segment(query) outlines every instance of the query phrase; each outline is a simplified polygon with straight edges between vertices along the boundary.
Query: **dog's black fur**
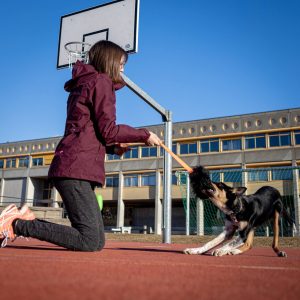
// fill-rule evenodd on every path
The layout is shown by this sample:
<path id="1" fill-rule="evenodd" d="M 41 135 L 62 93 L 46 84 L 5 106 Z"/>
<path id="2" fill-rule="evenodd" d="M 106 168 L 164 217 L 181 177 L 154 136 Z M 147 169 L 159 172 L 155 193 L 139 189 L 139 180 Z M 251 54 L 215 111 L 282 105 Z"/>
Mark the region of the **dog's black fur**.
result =
<path id="1" fill-rule="evenodd" d="M 245 187 L 233 188 L 221 182 L 212 182 L 210 178 L 209 173 L 206 169 L 200 166 L 193 169 L 193 171 L 190 175 L 190 179 L 191 185 L 196 196 L 202 199 L 211 199 L 215 203 L 216 194 L 218 194 L 221 202 L 227 213 L 225 218 L 229 221 L 233 223 L 236 228 L 234 231 L 238 229 L 239 235 L 243 242 L 246 242 L 249 233 L 265 222 L 274 217 L 275 211 L 279 214 L 283 214 L 291 225 L 294 225 L 293 221 L 284 208 L 281 196 L 278 190 L 270 186 L 261 187 L 257 192 L 251 195 L 244 195 L 246 189 Z M 285 256 L 285 253 L 274 249 L 278 256 Z M 242 222 L 245 222 L 246 226 L 242 228 L 238 225 Z"/>

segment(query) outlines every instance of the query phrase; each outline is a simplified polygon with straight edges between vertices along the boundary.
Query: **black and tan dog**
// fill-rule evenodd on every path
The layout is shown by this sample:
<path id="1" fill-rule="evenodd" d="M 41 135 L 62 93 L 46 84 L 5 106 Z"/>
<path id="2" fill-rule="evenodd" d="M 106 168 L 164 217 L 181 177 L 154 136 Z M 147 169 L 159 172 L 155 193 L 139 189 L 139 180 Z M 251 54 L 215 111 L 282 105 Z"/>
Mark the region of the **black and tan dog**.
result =
<path id="1" fill-rule="evenodd" d="M 185 249 L 183 253 L 190 254 L 202 254 L 216 247 L 225 241 L 230 241 L 238 230 L 238 236 L 234 239 L 223 246 L 213 251 L 211 255 L 219 256 L 240 254 L 252 248 L 255 229 L 271 218 L 274 218 L 274 237 L 272 247 L 276 254 L 280 257 L 288 257 L 284 251 L 280 251 L 278 247 L 279 231 L 279 217 L 281 213 L 285 216 L 290 224 L 293 225 L 293 221 L 284 209 L 280 193 L 274 188 L 270 186 L 265 186 L 261 188 L 255 193 L 251 195 L 244 195 L 246 188 L 244 187 L 233 188 L 221 182 L 211 182 L 208 171 L 199 165 L 190 175 L 190 181 L 196 196 L 202 199 L 210 199 L 219 209 L 225 213 L 225 228 L 223 232 L 213 240 L 198 248 L 193 248 Z"/>

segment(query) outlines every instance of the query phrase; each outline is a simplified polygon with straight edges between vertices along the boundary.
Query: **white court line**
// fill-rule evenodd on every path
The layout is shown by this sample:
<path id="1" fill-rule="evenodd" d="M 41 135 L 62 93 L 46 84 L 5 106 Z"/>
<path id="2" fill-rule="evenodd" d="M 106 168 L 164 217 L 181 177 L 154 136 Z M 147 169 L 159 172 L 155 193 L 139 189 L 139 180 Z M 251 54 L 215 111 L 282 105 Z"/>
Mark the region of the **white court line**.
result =
<path id="1" fill-rule="evenodd" d="M 139 246 L 138 248 L 150 248 L 148 249 L 155 248 L 164 248 L 168 249 L 167 246 L 161 245 L 152 245 L 154 246 L 150 245 L 146 245 L 144 246 Z M 132 248 L 132 249 L 136 249 L 137 248 Z M 129 246 L 128 250 L 130 248 Z"/>
<path id="2" fill-rule="evenodd" d="M 155 261 L 151 262 L 147 261 L 137 261 L 133 260 L 131 261 L 122 259 L 118 259 L 117 262 L 118 264 L 131 265 L 138 265 L 148 267 L 146 266 L 173 267 L 183 266 L 190 267 L 211 267 L 216 268 L 239 269 L 266 270 L 274 271 L 275 270 L 296 271 L 300 272 L 300 268 L 292 267 L 283 267 L 261 266 L 239 265 L 233 265 L 225 264 L 227 265 L 211 264 L 201 264 L 199 261 L 199 264 L 195 264 L 195 261 L 189 263 L 183 262 L 179 262 L 177 263 L 173 261 L 172 262 L 166 261 Z M 73 258 L 61 257 L 53 256 L 53 257 L 25 255 L 13 255 L 0 255 L 0 262 L 1 260 L 5 261 L 14 259 L 21 260 L 29 260 L 32 262 L 36 261 L 39 262 L 43 261 L 56 263 L 58 261 L 63 261 L 67 263 L 86 263 L 90 262 L 94 264 L 95 263 L 112 264 L 116 263 L 116 258 L 109 259 L 107 258 L 102 258 L 101 256 L 95 257 L 90 256 L 90 257 Z"/>
<path id="3" fill-rule="evenodd" d="M 283 270 L 292 271 L 290 270 L 296 271 L 300 271 L 300 268 L 290 267 L 279 267 L 261 266 L 256 266 L 238 265 L 204 265 L 206 266 L 210 266 L 218 268 L 224 268 L 241 269 L 246 269 L 263 270 Z"/>

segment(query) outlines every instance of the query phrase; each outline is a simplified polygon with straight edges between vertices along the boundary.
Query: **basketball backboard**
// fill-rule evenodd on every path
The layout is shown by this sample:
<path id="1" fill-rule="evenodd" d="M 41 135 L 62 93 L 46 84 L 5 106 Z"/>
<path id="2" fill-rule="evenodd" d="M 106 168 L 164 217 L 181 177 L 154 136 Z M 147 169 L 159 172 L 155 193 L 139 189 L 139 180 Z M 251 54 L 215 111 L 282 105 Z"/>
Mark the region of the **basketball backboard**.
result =
<path id="1" fill-rule="evenodd" d="M 138 48 L 138 28 L 139 6 L 139 0 L 118 0 L 66 15 L 61 17 L 58 49 L 57 68 L 59 69 L 69 67 L 69 57 L 65 45 L 71 42 L 84 42 L 92 45 L 99 40 L 109 40 L 116 43 L 129 53 L 137 52 Z"/>

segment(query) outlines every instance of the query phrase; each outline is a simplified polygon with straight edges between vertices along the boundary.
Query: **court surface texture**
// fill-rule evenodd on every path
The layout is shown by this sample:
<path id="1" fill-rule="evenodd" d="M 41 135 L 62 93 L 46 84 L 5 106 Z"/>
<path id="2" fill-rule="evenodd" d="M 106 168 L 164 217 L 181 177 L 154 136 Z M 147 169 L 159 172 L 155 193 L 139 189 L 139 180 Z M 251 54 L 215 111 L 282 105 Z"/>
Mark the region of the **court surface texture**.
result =
<path id="1" fill-rule="evenodd" d="M 109 240 L 101 252 L 86 253 L 69 251 L 54 245 L 34 239 L 19 239 L 0 250 L 0 264 L 1 268 L 0 281 L 1 289 L 0 298 L 4 300 L 18 299 L 22 300 L 65 299 L 97 299 L 101 300 L 144 299 L 242 299 L 287 299 L 291 300 L 300 299 L 300 248 L 285 248 L 289 258 L 277 258 L 270 247 L 255 247 L 243 255 L 235 256 L 215 257 L 208 255 L 182 255 L 183 248 L 196 246 L 196 244 L 176 244 L 148 243 Z"/>

